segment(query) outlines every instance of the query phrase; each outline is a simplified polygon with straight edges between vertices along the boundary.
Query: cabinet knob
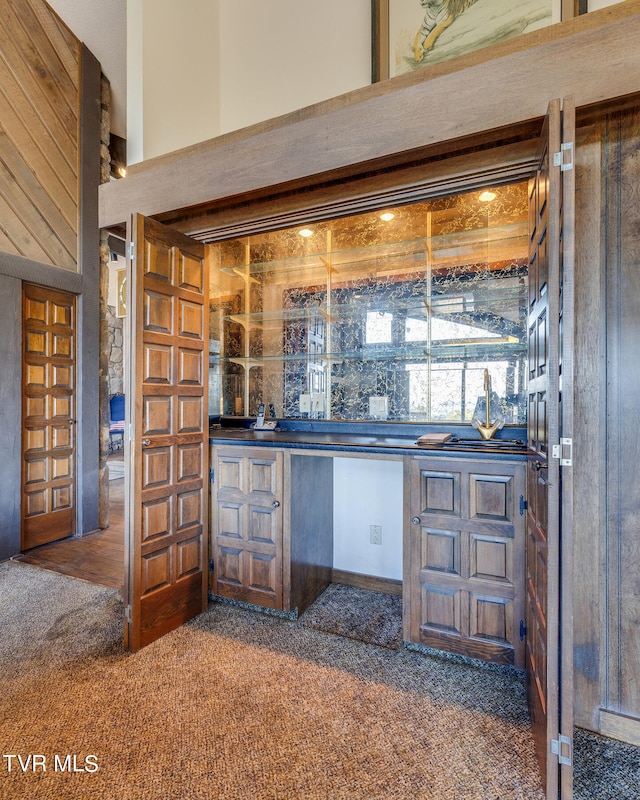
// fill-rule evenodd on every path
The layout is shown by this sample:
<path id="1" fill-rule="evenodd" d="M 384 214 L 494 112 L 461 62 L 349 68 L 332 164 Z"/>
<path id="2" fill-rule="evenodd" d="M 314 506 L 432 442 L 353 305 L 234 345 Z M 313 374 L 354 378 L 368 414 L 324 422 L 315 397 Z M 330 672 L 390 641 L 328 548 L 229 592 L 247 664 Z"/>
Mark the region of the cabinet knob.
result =
<path id="1" fill-rule="evenodd" d="M 412 518 L 412 523 L 415 525 L 419 525 L 420 523 L 420 518 L 416 516 Z"/>
<path id="2" fill-rule="evenodd" d="M 142 442 L 141 441 L 143 447 L 147 447 L 150 446 L 151 442 L 151 440 L 149 439 L 143 439 Z"/>
<path id="3" fill-rule="evenodd" d="M 272 503 L 272 507 L 274 508 L 278 508 L 280 506 L 280 502 L 276 500 Z"/>

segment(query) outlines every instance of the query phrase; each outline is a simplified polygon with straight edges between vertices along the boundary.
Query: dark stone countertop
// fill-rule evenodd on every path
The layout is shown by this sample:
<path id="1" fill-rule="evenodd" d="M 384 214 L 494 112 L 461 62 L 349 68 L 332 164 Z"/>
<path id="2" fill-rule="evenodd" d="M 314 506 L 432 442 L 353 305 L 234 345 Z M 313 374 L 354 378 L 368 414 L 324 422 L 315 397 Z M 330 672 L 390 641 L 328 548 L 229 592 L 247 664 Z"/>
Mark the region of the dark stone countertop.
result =
<path id="1" fill-rule="evenodd" d="M 428 454 L 479 457 L 507 457 L 520 460 L 527 456 L 526 433 L 522 427 L 509 427 L 499 432 L 500 436 L 485 443 L 471 426 L 432 426 L 403 423 L 332 422 L 297 420 L 279 420 L 277 430 L 255 430 L 249 427 L 254 420 L 244 418 L 228 418 L 210 429 L 210 444 L 256 445 L 260 446 L 348 452 L 406 455 Z M 431 431 L 452 433 L 452 438 L 444 444 L 417 445 L 418 436 Z"/>

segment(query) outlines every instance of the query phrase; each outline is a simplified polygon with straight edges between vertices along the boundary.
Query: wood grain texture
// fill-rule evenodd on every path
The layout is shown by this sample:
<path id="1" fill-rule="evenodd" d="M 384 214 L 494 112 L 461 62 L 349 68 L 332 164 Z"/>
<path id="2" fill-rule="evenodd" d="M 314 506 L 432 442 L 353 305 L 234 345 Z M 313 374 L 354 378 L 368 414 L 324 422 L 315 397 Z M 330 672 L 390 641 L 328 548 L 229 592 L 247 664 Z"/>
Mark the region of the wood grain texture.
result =
<path id="1" fill-rule="evenodd" d="M 593 464 L 604 463 L 606 450 L 606 430 L 604 426 L 594 426 L 593 421 L 598 419 L 606 402 L 605 369 L 605 317 L 600 313 L 605 303 L 604 273 L 601 267 L 601 250 L 603 246 L 601 165 L 604 127 L 600 122 L 578 132 L 576 168 L 577 200 L 576 223 L 576 307 L 575 358 L 580 370 L 574 393 L 575 422 L 574 427 L 574 444 L 581 457 L 574 462 L 574 665 L 574 712 L 577 725 L 597 732 L 600 700 L 600 651 L 602 632 L 600 623 L 601 591 L 602 566 L 601 535 L 602 526 L 593 522 L 603 517 L 605 506 L 605 481 L 600 470 L 594 470 Z"/>
<path id="2" fill-rule="evenodd" d="M 390 579 L 333 569 L 332 574 L 331 582 L 362 589 L 401 596 L 403 592 L 403 584 L 401 580 Z"/>
<path id="3" fill-rule="evenodd" d="M 48 7 L 37 0 L 4 0 L 0 17 L 0 98 L 3 110 L 0 125 L 0 247 L 6 252 L 69 270 L 77 271 L 78 197 L 80 43 Z"/>
<path id="4" fill-rule="evenodd" d="M 211 556 L 214 562 L 212 589 L 214 594 L 268 608 L 283 610 L 283 519 L 288 506 L 283 500 L 283 451 L 274 448 L 237 447 L 213 447 L 212 467 L 214 471 L 214 480 L 212 484 L 212 509 Z"/>
<path id="5" fill-rule="evenodd" d="M 553 162 L 553 154 L 561 150 L 561 104 L 559 98 L 550 103 L 540 142 L 539 168 L 530 182 L 529 202 L 530 206 L 529 304 L 528 313 L 529 346 L 528 367 L 528 445 L 544 468 L 537 470 L 532 460 L 527 464 L 528 486 L 526 581 L 527 631 L 526 659 L 528 698 L 537 758 L 548 798 L 558 796 L 559 768 L 550 755 L 550 739 L 557 734 L 560 696 L 559 673 L 559 656 L 560 528 L 559 461 L 550 457 L 550 446 L 559 441 L 559 358 L 561 255 L 561 171 Z"/>
<path id="6" fill-rule="evenodd" d="M 133 209 L 154 215 L 319 175 L 371 164 L 401 153 L 409 153 L 449 143 L 451 153 L 461 139 L 542 117 L 551 98 L 573 93 L 577 107 L 640 91 L 640 50 L 635 46 L 640 37 L 640 0 L 630 1 L 560 23 L 472 54 L 370 86 L 298 111 L 129 168 L 127 179 L 100 187 L 100 226 L 119 226 Z"/>
<path id="7" fill-rule="evenodd" d="M 24 550 L 69 536 L 76 531 L 76 402 L 77 386 L 76 363 L 76 304 L 74 295 L 34 285 L 23 284 L 23 313 L 22 438 L 23 457 L 22 466 L 22 536 L 21 549 Z"/>
<path id="8" fill-rule="evenodd" d="M 639 334 L 637 320 L 640 313 L 640 280 L 637 267 L 640 251 L 638 236 L 640 167 L 637 156 L 640 145 L 640 114 L 638 110 L 612 116 L 608 123 L 607 160 L 607 201 L 609 233 L 606 257 L 608 350 L 607 355 L 607 422 L 608 440 L 606 477 L 607 483 L 606 555 L 607 573 L 606 617 L 607 632 L 606 651 L 607 682 L 603 694 L 603 704 L 607 710 L 626 716 L 640 718 L 640 687 L 636 678 L 640 661 L 640 614 L 638 600 L 638 587 L 640 580 L 640 557 L 637 544 L 640 533 L 640 518 L 638 514 L 637 466 L 640 455 L 640 437 L 636 421 L 640 412 L 638 388 L 640 381 L 638 354 Z"/>
<path id="9" fill-rule="evenodd" d="M 640 720 L 636 717 L 630 717 L 602 710 L 600 714 L 600 721 L 599 730 L 602 735 L 623 741 L 634 745 L 640 748 Z"/>
<path id="10" fill-rule="evenodd" d="M 324 590 L 331 582 L 333 559 L 333 460 L 305 455 L 292 455 L 290 461 L 290 495 L 291 499 L 290 522 L 290 580 L 291 590 L 289 610 L 297 609 L 301 614 Z"/>
<path id="11" fill-rule="evenodd" d="M 520 513 L 520 497 L 525 495 L 524 465 L 505 462 L 488 462 L 472 459 L 446 459 L 423 457 L 405 458 L 405 483 L 409 483 L 409 519 L 405 520 L 404 543 L 404 637 L 408 641 L 477 658 L 522 668 L 524 664 L 524 644 L 519 637 L 520 621 L 524 619 L 525 580 L 524 517 Z"/>
<path id="12" fill-rule="evenodd" d="M 107 529 L 80 537 L 72 537 L 36 548 L 20 556 L 20 561 L 84 580 L 118 589 L 122 592 L 123 586 L 124 551 L 124 478 L 109 482 L 109 525 Z"/>
<path id="13" fill-rule="evenodd" d="M 125 625 L 125 644 L 134 651 L 204 610 L 207 600 L 208 528 L 208 432 L 205 340 L 208 269 L 204 256 L 204 246 L 158 223 L 136 216 L 131 223 L 134 257 L 127 266 L 128 287 L 127 332 L 131 346 L 125 421 L 137 432 L 127 453 L 126 559 L 127 601 L 132 608 L 131 621 Z"/>

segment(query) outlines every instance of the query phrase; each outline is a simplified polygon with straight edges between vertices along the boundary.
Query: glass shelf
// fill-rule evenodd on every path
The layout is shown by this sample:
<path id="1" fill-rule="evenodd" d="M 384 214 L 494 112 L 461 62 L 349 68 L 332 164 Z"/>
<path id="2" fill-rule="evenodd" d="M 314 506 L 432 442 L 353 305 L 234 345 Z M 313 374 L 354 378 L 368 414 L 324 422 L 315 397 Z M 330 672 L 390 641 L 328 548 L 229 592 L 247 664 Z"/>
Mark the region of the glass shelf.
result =
<path id="1" fill-rule="evenodd" d="M 528 195 L 526 183 L 498 187 L 494 205 L 480 203 L 476 192 L 397 207 L 390 225 L 377 211 L 315 224 L 311 236 L 303 238 L 297 228 L 262 232 L 216 245 L 209 313 L 211 341 L 219 352 L 210 354 L 213 406 L 231 414 L 254 415 L 261 402 L 274 403 L 284 419 L 304 415 L 311 396 L 319 418 L 366 419 L 371 417 L 370 397 L 384 398 L 391 419 L 411 419 L 413 415 L 436 421 L 451 405 L 462 420 L 472 413 L 485 368 L 490 368 L 501 398 L 523 416 L 526 381 L 526 312 L 528 301 Z"/>
<path id="2" fill-rule="evenodd" d="M 511 309 L 527 299 L 527 285 L 520 285 L 515 287 L 494 289 L 476 286 L 468 291 L 454 292 L 450 294 L 432 294 L 430 298 L 415 298 L 410 301 L 405 300 L 393 301 L 372 297 L 363 302 L 351 303 L 331 303 L 329 308 L 322 305 L 311 305 L 298 308 L 228 314 L 221 316 L 222 321 L 237 323 L 245 327 L 265 327 L 282 322 L 306 321 L 312 318 L 321 319 L 328 323 L 338 322 L 371 311 L 382 311 L 393 314 L 401 313 L 407 317 L 427 319 L 431 310 L 432 315 L 440 318 L 452 320 L 475 313 L 494 313 L 499 315 L 501 309 Z"/>
<path id="3" fill-rule="evenodd" d="M 322 251 L 306 254 L 255 262 L 248 264 L 238 263 L 221 266 L 219 271 L 241 280 L 257 282 L 256 276 L 278 273 L 320 271 L 325 274 L 329 272 L 341 275 L 349 273 L 400 271 L 449 268 L 453 265 L 486 261 L 490 250 L 492 261 L 506 260 L 515 249 L 526 249 L 529 237 L 526 221 L 487 228 L 480 228 L 406 240 L 396 241 L 332 251 Z M 499 257 L 504 251 L 504 258 Z"/>
<path id="4" fill-rule="evenodd" d="M 451 341 L 434 344 L 428 349 L 422 344 L 418 343 L 415 347 L 372 347 L 358 350 L 315 353 L 288 353 L 246 356 L 226 356 L 212 359 L 221 363 L 231 363 L 251 367 L 260 366 L 264 363 L 283 362 L 330 362 L 334 364 L 343 361 L 398 361 L 416 363 L 421 361 L 480 360 L 485 359 L 498 360 L 524 354 L 526 350 L 526 342 L 513 341 L 513 337 L 502 337 L 483 341 Z"/>

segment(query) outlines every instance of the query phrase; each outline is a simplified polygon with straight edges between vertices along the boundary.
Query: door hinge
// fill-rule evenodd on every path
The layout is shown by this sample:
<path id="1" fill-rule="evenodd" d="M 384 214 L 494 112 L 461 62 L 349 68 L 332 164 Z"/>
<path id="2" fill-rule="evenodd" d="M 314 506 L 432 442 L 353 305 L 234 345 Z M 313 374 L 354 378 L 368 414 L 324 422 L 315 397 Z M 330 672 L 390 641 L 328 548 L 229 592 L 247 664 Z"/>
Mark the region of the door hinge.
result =
<path id="1" fill-rule="evenodd" d="M 210 469 L 209 472 L 209 479 L 212 484 L 214 481 L 215 471 L 214 469 Z"/>
<path id="2" fill-rule="evenodd" d="M 552 458 L 560 460 L 560 466 L 572 466 L 573 462 L 573 442 L 571 438 L 560 438 L 560 444 L 552 445 Z"/>
<path id="3" fill-rule="evenodd" d="M 125 614 L 126 622 L 128 623 L 132 623 L 132 606 L 128 604 L 125 608 Z"/>
<path id="4" fill-rule="evenodd" d="M 561 168 L 561 172 L 572 170 L 574 167 L 574 142 L 561 143 L 561 145 L 561 150 L 553 154 L 553 165 Z"/>
<path id="5" fill-rule="evenodd" d="M 552 754 L 557 755 L 559 764 L 562 765 L 572 766 L 572 739 L 563 735 L 559 735 L 557 740 L 551 740 L 551 750 Z"/>
<path id="6" fill-rule="evenodd" d="M 132 242 L 129 242 L 129 259 L 131 260 L 135 260 L 135 251 L 134 242 L 130 241 Z"/>
<path id="7" fill-rule="evenodd" d="M 524 641 L 525 638 L 527 633 L 527 629 L 523 619 L 521 619 L 519 625 L 519 633 L 520 641 Z"/>
<path id="8" fill-rule="evenodd" d="M 212 574 L 214 571 L 214 559 L 210 559 L 209 564 L 209 570 Z"/>
<path id="9" fill-rule="evenodd" d="M 519 510 L 520 516 L 523 516 L 528 507 L 528 503 L 525 499 L 524 495 L 520 495 L 519 506 Z"/>
<path id="10" fill-rule="evenodd" d="M 129 427 L 128 433 L 129 439 L 129 441 L 132 442 L 134 441 L 134 424 L 130 422 Z"/>

